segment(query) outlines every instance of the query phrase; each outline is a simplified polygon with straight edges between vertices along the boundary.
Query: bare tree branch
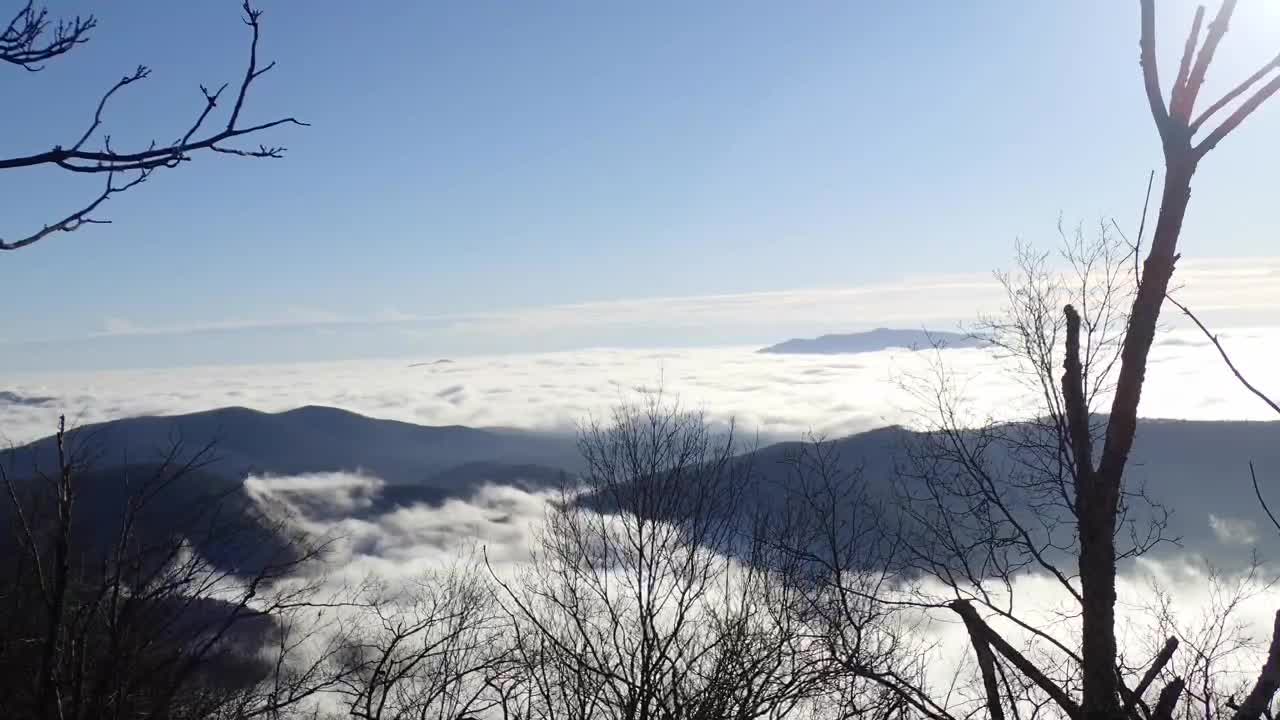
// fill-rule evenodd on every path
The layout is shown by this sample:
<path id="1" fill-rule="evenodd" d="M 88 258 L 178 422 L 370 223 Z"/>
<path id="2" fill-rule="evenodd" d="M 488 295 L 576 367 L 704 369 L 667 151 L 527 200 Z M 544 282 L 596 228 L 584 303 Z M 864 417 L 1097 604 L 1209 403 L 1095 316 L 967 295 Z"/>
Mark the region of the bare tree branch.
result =
<path id="1" fill-rule="evenodd" d="M 132 180 L 120 185 L 115 184 L 115 173 L 108 174 L 106 187 L 94 200 L 84 207 L 51 224 L 45 226 L 40 230 L 25 237 L 10 241 L 0 240 L 0 251 L 8 251 L 20 249 L 35 243 L 54 233 L 63 232 L 73 232 L 87 224 L 109 224 L 111 220 L 95 219 L 89 215 L 112 196 L 128 190 L 146 181 L 152 170 L 141 170 Z"/>
<path id="2" fill-rule="evenodd" d="M 976 612 L 960 613 L 969 634 L 970 640 L 978 662 L 987 700 L 988 716 L 989 720 L 1004 720 L 1003 704 L 1001 700 L 1000 689 L 996 675 L 996 666 L 990 643 L 985 636 L 984 628 L 975 623 Z"/>
<path id="3" fill-rule="evenodd" d="M 139 65 L 132 74 L 124 76 L 103 95 L 99 102 L 94 114 L 93 120 L 90 126 L 72 148 L 79 149 L 91 138 L 102 122 L 102 113 L 107 103 L 115 92 L 128 85 L 148 77 L 151 70 L 145 66 Z"/>
<path id="4" fill-rule="evenodd" d="M 1188 124 L 1197 98 L 1219 44 L 1227 31 L 1237 0 L 1223 0 L 1213 20 L 1209 25 L 1204 43 L 1196 58 L 1195 64 L 1186 81 L 1184 91 L 1179 97 L 1183 105 L 1173 110 L 1173 115 L 1184 125 Z M 1203 15 L 1203 6 L 1197 12 L 1197 26 Z"/>
<path id="5" fill-rule="evenodd" d="M 58 146 L 48 151 L 18 157 L 0 158 L 0 170 L 20 168 L 51 164 L 73 172 L 100 173 L 147 169 L 169 166 L 187 160 L 190 153 L 198 150 L 213 149 L 221 142 L 285 124 L 307 125 L 295 118 L 289 117 L 245 127 L 237 125 L 245 98 L 253 81 L 272 68 L 274 63 L 258 70 L 256 66 L 256 48 L 260 32 L 261 12 L 245 2 L 246 23 L 252 30 L 251 55 L 248 69 L 237 91 L 237 102 L 224 129 L 218 132 L 199 139 L 191 139 L 215 103 L 217 94 L 205 93 L 206 105 L 196 120 L 180 141 L 167 145 L 156 145 L 143 150 L 128 152 L 117 152 L 107 148 L 96 151 L 82 149 L 84 138 L 68 148 Z M 121 81 L 107 93 L 100 105 L 120 87 L 147 76 L 147 68 L 141 68 L 127 82 Z M 284 148 L 275 148 L 269 153 L 256 153 L 254 157 L 279 157 Z"/>
<path id="6" fill-rule="evenodd" d="M 1046 676 L 1038 667 L 1019 652 L 983 621 L 969 601 L 958 600 L 950 603 L 949 607 L 963 618 L 968 628 L 981 634 L 983 640 L 987 642 L 1014 665 L 1021 672 L 1057 703 L 1062 710 L 1071 718 L 1081 718 L 1081 708 L 1064 690 Z"/>
<path id="7" fill-rule="evenodd" d="M 104 136 L 101 147 L 89 147 L 89 143 L 102 127 L 105 108 L 118 91 L 149 76 L 150 70 L 142 65 L 115 83 L 99 100 L 88 128 L 71 144 L 32 154 L 0 158 L 0 171 L 43 166 L 53 166 L 72 173 L 103 174 L 140 173 L 134 181 L 117 187 L 108 182 L 108 189 L 86 207 L 21 238 L 0 243 L 0 249 L 11 250 L 26 247 L 55 233 L 72 231 L 86 224 L 106 222 L 88 217 L 107 198 L 139 184 L 151 171 L 161 168 L 174 168 L 190 160 L 193 153 L 206 151 L 251 158 L 281 158 L 285 151 L 284 147 L 259 144 L 256 149 L 228 146 L 230 141 L 284 125 L 308 125 L 292 116 L 245 126 L 240 121 L 252 83 L 274 67 L 274 62 L 259 68 L 258 61 L 261 10 L 255 8 L 246 0 L 242 6 L 244 22 L 251 30 L 249 58 L 245 73 L 237 88 L 235 104 L 221 130 L 201 134 L 201 129 L 214 111 L 227 83 L 213 91 L 202 85 L 199 89 L 205 102 L 194 120 L 174 141 L 162 143 L 152 142 L 144 148 L 122 151 L 111 147 L 110 136 Z M 59 26 L 48 46 L 37 43 L 48 24 L 44 11 L 35 11 L 29 3 L 0 38 L 0 57 L 5 57 L 6 48 L 12 48 L 13 61 L 32 69 L 31 63 L 66 52 L 85 39 L 85 33 L 94 26 L 93 18 Z"/>
<path id="8" fill-rule="evenodd" d="M 22 9 L 13 17 L 0 35 L 0 61 L 16 65 L 33 72 L 43 69 L 41 63 L 68 52 L 77 45 L 88 42 L 88 32 L 96 27 L 96 20 L 93 15 L 83 18 L 77 16 L 71 21 L 58 21 L 50 37 L 45 35 L 50 25 L 47 8 L 36 9 L 32 0 L 28 0 Z"/>
<path id="9" fill-rule="evenodd" d="M 1278 55 L 1244 81 L 1238 85 L 1203 112 L 1191 123 L 1190 129 L 1194 134 L 1211 117 L 1225 107 L 1271 72 L 1280 67 L 1280 55 Z"/>
<path id="10" fill-rule="evenodd" d="M 1189 318 L 1190 318 L 1217 350 L 1227 366 L 1244 387 L 1270 407 L 1275 413 L 1280 414 L 1280 403 L 1272 399 L 1265 393 L 1252 384 L 1236 366 L 1216 335 L 1208 329 L 1206 325 L 1185 305 L 1170 296 L 1166 296 L 1168 300 Z"/>
<path id="11" fill-rule="evenodd" d="M 1154 0 L 1140 0 L 1141 14 L 1140 61 L 1143 73 L 1144 87 L 1152 115 L 1162 139 L 1168 140 L 1169 113 L 1164 103 L 1160 87 L 1156 52 Z"/>
<path id="12" fill-rule="evenodd" d="M 1260 490 L 1255 469 L 1252 461 L 1250 461 L 1249 466 L 1252 484 L 1257 499 L 1270 520 L 1277 530 L 1280 530 L 1280 522 L 1270 508 L 1263 496 Z"/>
<path id="13" fill-rule="evenodd" d="M 1252 96 L 1244 102 L 1225 120 L 1196 146 L 1195 151 L 1198 156 L 1203 156 L 1213 149 L 1223 139 L 1234 130 L 1251 114 L 1280 89 L 1280 76 L 1273 79 L 1261 88 Z"/>
<path id="14" fill-rule="evenodd" d="M 1189 104 L 1195 100 L 1188 98 L 1187 84 L 1194 54 L 1200 35 L 1201 27 L 1205 13 L 1205 7 L 1201 5 L 1197 7 L 1192 26 L 1186 41 L 1180 67 L 1171 92 L 1170 110 L 1173 117 L 1185 122 L 1191 111 Z"/>
<path id="15" fill-rule="evenodd" d="M 1124 707 L 1125 714 L 1129 715 L 1155 679 L 1163 670 L 1173 656 L 1178 647 L 1179 643 L 1176 637 L 1169 637 L 1142 677 L 1139 683 L 1132 692 Z"/>

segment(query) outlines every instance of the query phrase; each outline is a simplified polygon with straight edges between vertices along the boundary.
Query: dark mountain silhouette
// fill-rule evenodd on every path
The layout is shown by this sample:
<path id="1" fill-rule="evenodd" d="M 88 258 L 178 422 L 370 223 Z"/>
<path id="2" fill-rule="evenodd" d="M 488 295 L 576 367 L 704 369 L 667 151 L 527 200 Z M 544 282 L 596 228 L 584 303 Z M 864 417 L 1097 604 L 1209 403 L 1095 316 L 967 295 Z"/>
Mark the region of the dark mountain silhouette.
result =
<path id="1" fill-rule="evenodd" d="M 1257 546 L 1263 561 L 1280 560 L 1280 534 L 1271 524 L 1253 492 L 1248 465 L 1253 461 L 1264 494 L 1272 487 L 1272 507 L 1280 506 L 1280 422 L 1222 422 L 1145 420 L 1140 423 L 1126 478 L 1128 489 L 1144 487 L 1147 495 L 1170 513 L 1164 536 L 1179 542 L 1164 544 L 1157 552 L 1190 551 L 1222 565 L 1248 560 L 1250 548 Z M 887 427 L 830 441 L 839 457 L 838 468 L 845 472 L 859 471 L 871 500 L 885 502 L 890 519 L 895 482 L 900 482 L 899 470 L 907 466 L 911 448 L 920 446 L 922 435 L 900 427 Z M 747 511 L 780 507 L 796 486 L 791 462 L 803 448 L 800 442 L 782 442 L 759 449 L 750 460 L 758 481 Z M 1026 472 L 1013 457 L 993 450 L 990 455 L 992 473 Z M 1145 532 L 1151 513 L 1140 503 L 1134 503 L 1127 518 L 1137 532 Z M 1024 520 L 1035 526 L 1035 512 L 1023 507 Z M 608 504 L 597 498 L 585 500 L 593 507 L 606 508 Z"/>
<path id="2" fill-rule="evenodd" d="M 77 468 L 77 529 L 92 547 L 107 547 L 117 535 L 129 496 L 151 477 L 181 475 L 149 498 L 138 531 L 157 541 L 182 529 L 205 556 L 222 567 L 245 567 L 244 549 L 202 542 L 202 528 L 184 520 L 210 501 L 220 503 L 224 523 L 229 516 L 244 527 L 240 537 L 256 536 L 257 550 L 274 551 L 287 545 L 257 512 L 243 481 L 249 475 L 290 475 L 347 471 L 372 475 L 384 481 L 384 487 L 354 514 L 372 516 L 417 503 L 439 504 L 452 497 L 467 497 L 486 484 L 507 484 L 534 490 L 557 481 L 563 468 L 574 469 L 579 465 L 574 441 L 561 435 L 482 430 L 458 426 L 432 427 L 370 418 L 334 408 L 309 406 L 282 413 L 266 413 L 235 407 L 185 415 L 135 417 L 68 430 L 67 449 Z M 45 439 L 0 453 L 0 462 L 21 491 L 58 470 L 55 439 Z M 6 532 L 14 515 L 7 499 L 0 508 L 0 532 Z M 179 470 L 198 458 L 197 467 Z"/>
<path id="3" fill-rule="evenodd" d="M 840 354 L 874 352 L 892 348 L 919 349 L 931 348 L 936 344 L 949 348 L 970 348 L 987 346 L 985 342 L 961 333 L 918 330 L 879 328 L 869 331 L 846 334 L 829 334 L 810 339 L 793 339 L 761 349 L 756 352 L 774 354 Z"/>
<path id="4" fill-rule="evenodd" d="M 243 481 L 248 472 L 281 475 L 356 470 L 382 479 L 386 484 L 350 513 L 369 517 L 417 503 L 439 504 L 450 498 L 467 497 L 488 483 L 534 490 L 551 488 L 582 468 L 573 441 L 562 435 L 510 430 L 481 430 L 457 426 L 431 427 L 375 419 L 332 408 L 306 407 L 273 415 L 235 407 L 182 416 L 129 418 L 73 430 L 68 443 L 92 470 L 81 477 L 84 490 L 79 506 L 103 517 L 86 525 L 110 535 L 110 518 L 122 502 L 126 470 L 137 478 L 175 443 L 183 444 L 178 458 L 189 457 L 210 441 L 215 443 L 215 459 L 183 479 L 158 506 L 156 532 L 171 532 L 174 526 L 166 520 L 165 507 L 177 508 L 203 495 L 219 494 L 247 504 Z M 1263 551 L 1280 550 L 1280 540 L 1254 497 L 1247 463 L 1254 462 L 1264 493 L 1274 486 L 1274 503 L 1280 506 L 1280 422 L 1193 422 L 1149 420 L 1141 422 L 1128 477 L 1132 486 L 1144 482 L 1150 495 L 1171 510 L 1168 535 L 1180 537 L 1186 549 L 1210 556 L 1240 557 L 1242 548 L 1256 543 Z M 895 473 L 918 434 L 893 426 L 834 440 L 844 469 L 860 468 L 873 497 L 888 498 Z M 753 502 L 767 506 L 781 503 L 792 481 L 787 462 L 801 448 L 797 442 L 782 442 L 757 450 L 752 461 L 761 481 Z M 0 454 L 10 477 L 31 476 L 36 468 L 49 473 L 56 465 L 51 438 Z M 995 456 L 997 466 L 1010 460 Z"/>
<path id="5" fill-rule="evenodd" d="M 1271 524 L 1253 492 L 1248 463 L 1253 462 L 1265 496 L 1270 487 L 1273 507 L 1280 502 L 1280 422 L 1220 422 L 1141 420 L 1126 475 L 1126 487 L 1133 491 L 1141 486 L 1149 497 L 1170 512 L 1165 536 L 1178 539 L 1180 545 L 1164 545 L 1159 552 L 1189 551 L 1221 564 L 1248 561 L 1248 549 L 1256 545 L 1264 562 L 1280 560 L 1280 535 Z M 896 463 L 902 463 L 907 445 L 920 439 L 918 435 L 897 427 L 852 436 L 835 441 L 844 465 L 863 467 L 863 476 L 873 494 L 884 494 L 892 482 Z M 785 468 L 780 462 L 798 449 L 794 443 L 783 443 L 763 449 L 756 458 L 758 468 Z M 1016 459 L 993 452 L 992 470 L 1004 473 L 1019 471 Z M 1129 516 L 1135 530 L 1144 533 L 1149 516 L 1141 503 L 1134 503 Z M 775 469 L 770 476 L 777 480 L 785 476 Z"/>
<path id="6" fill-rule="evenodd" d="M 136 417 L 81 427 L 69 432 L 68 443 L 76 457 L 94 467 L 117 467 L 156 461 L 178 443 L 182 448 L 176 459 L 184 460 L 211 442 L 214 460 L 201 468 L 209 474 L 239 479 L 249 473 L 280 475 L 361 470 L 392 484 L 422 485 L 439 472 L 470 463 L 528 464 L 575 468 L 578 462 L 576 447 L 571 437 L 515 431 L 491 431 L 458 426 L 427 426 L 371 418 L 335 408 L 308 406 L 280 413 L 265 413 L 236 406 L 186 415 Z M 56 467 L 56 454 L 52 437 L 0 454 L 0 461 L 17 472 Z"/>

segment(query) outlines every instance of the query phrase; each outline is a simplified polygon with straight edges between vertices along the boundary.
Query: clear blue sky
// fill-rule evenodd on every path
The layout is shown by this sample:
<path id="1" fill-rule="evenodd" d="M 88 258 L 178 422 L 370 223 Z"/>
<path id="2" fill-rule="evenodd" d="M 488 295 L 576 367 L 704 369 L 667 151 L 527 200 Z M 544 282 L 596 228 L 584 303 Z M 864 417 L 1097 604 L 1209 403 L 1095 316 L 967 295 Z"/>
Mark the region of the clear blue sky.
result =
<path id="1" fill-rule="evenodd" d="M 1132 225 L 1149 168 L 1159 168 L 1159 150 L 1140 87 L 1137 0 L 943 2 L 290 2 L 266 0 L 261 55 L 280 64 L 257 84 L 246 109 L 249 121 L 295 114 L 313 127 L 286 128 L 263 139 L 290 148 L 283 161 L 201 157 L 107 203 L 112 224 L 56 237 L 0 259 L 7 310 L 0 318 L 5 367 L 343 357 L 351 354 L 466 352 L 443 341 L 455 315 L 571 303 L 889 283 L 920 274 L 984 272 L 1007 263 L 1016 237 L 1050 242 L 1059 212 L 1071 220 L 1115 216 Z M 0 68 L 0 97 L 6 98 L 0 154 L 13 155 L 69 143 L 83 128 L 101 91 L 139 62 L 154 67 L 153 78 L 120 94 L 106 116 L 114 144 L 177 135 L 201 105 L 196 85 L 237 80 L 248 39 L 232 0 L 49 1 L 54 14 L 97 13 L 100 23 L 91 42 L 36 74 Z M 1197 179 L 1185 244 L 1188 256 L 1276 255 L 1274 189 L 1280 177 L 1279 103 L 1262 111 L 1210 156 Z M 97 192 L 97 181 L 42 170 L 0 175 L 0 234 L 25 233 Z M 1280 48 L 1280 7 L 1270 0 L 1245 0 L 1206 95 L 1245 75 Z M 1164 77 L 1171 78 L 1193 3 L 1160 1 Z M 649 341 L 717 341 L 715 332 L 653 333 Z M 153 335 L 78 340 L 105 330 L 166 329 Z M 569 331 L 552 344 L 565 347 L 613 340 Z M 521 350 L 492 337 L 475 348 Z"/>

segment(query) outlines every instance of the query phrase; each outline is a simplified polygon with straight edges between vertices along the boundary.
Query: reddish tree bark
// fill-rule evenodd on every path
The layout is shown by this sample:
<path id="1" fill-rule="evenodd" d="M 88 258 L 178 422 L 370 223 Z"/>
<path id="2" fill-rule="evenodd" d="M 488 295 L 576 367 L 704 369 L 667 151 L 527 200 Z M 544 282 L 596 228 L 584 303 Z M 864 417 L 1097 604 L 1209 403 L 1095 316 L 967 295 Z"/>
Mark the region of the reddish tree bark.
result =
<path id="1" fill-rule="evenodd" d="M 1067 307 L 1068 339 L 1063 383 L 1076 466 L 1077 504 L 1080 543 L 1079 566 L 1082 594 L 1082 710 L 1086 720 L 1111 720 L 1122 716 L 1115 630 L 1116 570 L 1114 534 L 1125 470 L 1137 430 L 1138 412 L 1149 355 L 1163 304 L 1179 257 L 1178 245 L 1191 194 L 1191 182 L 1202 158 L 1280 87 L 1280 78 L 1273 79 L 1248 98 L 1198 145 L 1193 143 L 1196 129 L 1278 67 L 1273 60 L 1192 121 L 1196 101 L 1216 51 L 1228 29 L 1237 0 L 1225 0 L 1209 25 L 1203 44 L 1198 43 L 1205 11 L 1199 8 L 1185 44 L 1180 67 L 1166 106 L 1161 90 L 1155 50 L 1155 0 L 1140 0 L 1141 18 L 1140 54 L 1146 94 L 1162 143 L 1166 169 L 1160 207 L 1150 250 L 1145 259 L 1122 350 L 1120 367 L 1103 447 L 1095 470 L 1089 441 L 1088 413 L 1080 389 L 1079 319 L 1073 308 Z M 1165 689 L 1158 704 L 1171 713 L 1182 688 L 1176 682 Z M 1267 703 L 1276 690 L 1270 686 Z"/>

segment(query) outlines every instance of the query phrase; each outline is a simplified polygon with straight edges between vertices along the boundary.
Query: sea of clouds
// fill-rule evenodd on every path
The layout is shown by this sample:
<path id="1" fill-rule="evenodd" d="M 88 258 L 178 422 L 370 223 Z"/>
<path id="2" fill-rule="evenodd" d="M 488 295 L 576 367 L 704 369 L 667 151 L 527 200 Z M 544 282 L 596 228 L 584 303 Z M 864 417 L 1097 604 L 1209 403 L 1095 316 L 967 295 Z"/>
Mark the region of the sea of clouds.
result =
<path id="1" fill-rule="evenodd" d="M 1014 419 L 1035 412 L 1035 395 L 1013 378 L 1008 359 L 988 350 L 886 351 L 860 354 L 815 356 L 758 354 L 753 346 L 706 349 L 595 350 L 451 358 L 447 363 L 428 357 L 309 364 L 218 366 L 124 372 L 9 374 L 0 394 L 0 429 L 8 443 L 24 443 L 49 433 L 61 412 L 75 425 L 137 415 L 186 413 L 233 405 L 277 412 L 308 404 L 334 406 L 371 416 L 434 425 L 452 424 L 562 431 L 634 394 L 659 387 L 686 405 L 704 408 L 714 421 L 735 418 L 741 428 L 766 440 L 797 437 L 811 430 L 839 436 L 890 424 L 916 424 L 922 409 L 917 393 L 941 360 L 978 415 Z M 546 496 L 497 485 L 480 486 L 470 497 L 398 509 L 371 517 L 353 517 L 382 486 L 382 480 L 365 474 L 329 473 L 290 477 L 250 477 L 246 487 L 264 505 L 289 508 L 301 529 L 336 539 L 329 567 L 334 584 L 358 583 L 370 578 L 393 585 L 410 582 L 482 545 L 494 566 L 513 568 L 525 560 L 548 507 Z M 1271 420 L 1275 414 L 1241 387 L 1205 336 L 1189 329 L 1163 333 L 1153 350 L 1141 412 L 1146 417 L 1212 420 Z M 1191 553 L 1136 565 L 1122 578 L 1120 613 L 1138 641 L 1150 642 L 1152 587 L 1173 588 L 1177 615 L 1190 628 L 1213 609 L 1216 598 L 1206 570 Z M 1280 395 L 1273 359 L 1280 354 L 1280 328 L 1235 328 L 1219 334 L 1239 368 L 1264 390 Z M 1265 641 L 1280 598 L 1265 575 L 1248 581 L 1250 596 L 1238 615 L 1243 631 Z M 1064 594 L 1045 579 L 1028 575 L 1013 588 L 1029 617 L 1063 623 Z M 953 667 L 968 656 L 962 628 L 943 612 L 928 631 L 943 644 L 939 667 Z M 1224 526 L 1223 533 L 1253 537 L 1269 528 Z"/>
<path id="2" fill-rule="evenodd" d="M 753 347 L 635 350 L 604 349 L 452 358 L 408 358 L 286 365 L 232 365 L 153 370 L 68 373 L 8 373 L 0 394 L 0 432 L 7 443 L 23 443 L 50 434 L 60 413 L 75 425 L 140 415 L 185 413 L 238 405 L 274 413 L 305 405 L 334 406 L 374 417 L 426 424 L 564 431 L 639 391 L 660 387 L 686 405 L 703 408 L 717 421 L 735 417 L 741 429 L 767 440 L 798 436 L 811 430 L 838 436 L 892 424 L 914 424 L 922 408 L 915 396 L 939 359 L 952 374 L 976 414 L 1013 419 L 1035 412 L 1036 397 L 1010 373 L 1009 361 L 988 350 L 966 349 L 914 352 L 899 350 L 843 355 L 778 355 L 757 353 Z M 1192 330 L 1174 330 L 1162 334 L 1152 353 L 1141 409 L 1144 417 L 1212 420 L 1273 419 L 1268 408 L 1242 389 L 1205 337 Z M 1280 328 L 1238 328 L 1219 333 L 1236 363 L 1262 389 L 1280 393 L 1272 359 L 1280 355 Z"/>
<path id="3" fill-rule="evenodd" d="M 438 572 L 483 555 L 486 563 L 473 568 L 510 581 L 529 558 L 552 496 L 501 486 L 482 486 L 468 499 L 452 499 L 438 506 L 417 505 L 365 519 L 325 520 L 377 491 L 382 481 L 362 474 L 328 473 L 287 478 L 255 477 L 248 480 L 251 493 L 260 500 L 289 506 L 302 529 L 335 538 L 320 593 L 337 597 L 350 587 L 371 581 L 383 588 L 413 588 Z M 1183 644 L 1173 669 L 1181 675 L 1192 665 L 1205 640 L 1220 632 L 1236 650 L 1215 659 L 1224 687 L 1248 687 L 1261 665 L 1280 603 L 1276 567 L 1263 566 L 1252 573 L 1220 573 L 1191 552 L 1141 560 L 1126 567 L 1118 578 L 1117 627 L 1122 654 L 1129 665 L 1145 666 L 1172 632 Z M 1078 606 L 1057 581 L 1045 575 L 1030 573 L 1016 577 L 1008 587 L 994 583 L 987 590 L 997 606 L 1008 597 L 1021 620 L 1066 642 L 1078 635 Z M 971 678 L 976 670 L 965 626 L 947 609 L 911 611 L 912 636 L 928 654 L 928 678 L 935 688 L 946 688 L 953 678 Z M 1008 621 L 993 616 L 988 619 L 1016 648 L 1042 642 Z M 949 588 L 927 583 L 918 590 L 948 600 Z M 976 690 L 963 685 L 949 701 L 959 704 Z M 1215 626 L 1227 604 L 1233 605 L 1229 622 Z"/>

